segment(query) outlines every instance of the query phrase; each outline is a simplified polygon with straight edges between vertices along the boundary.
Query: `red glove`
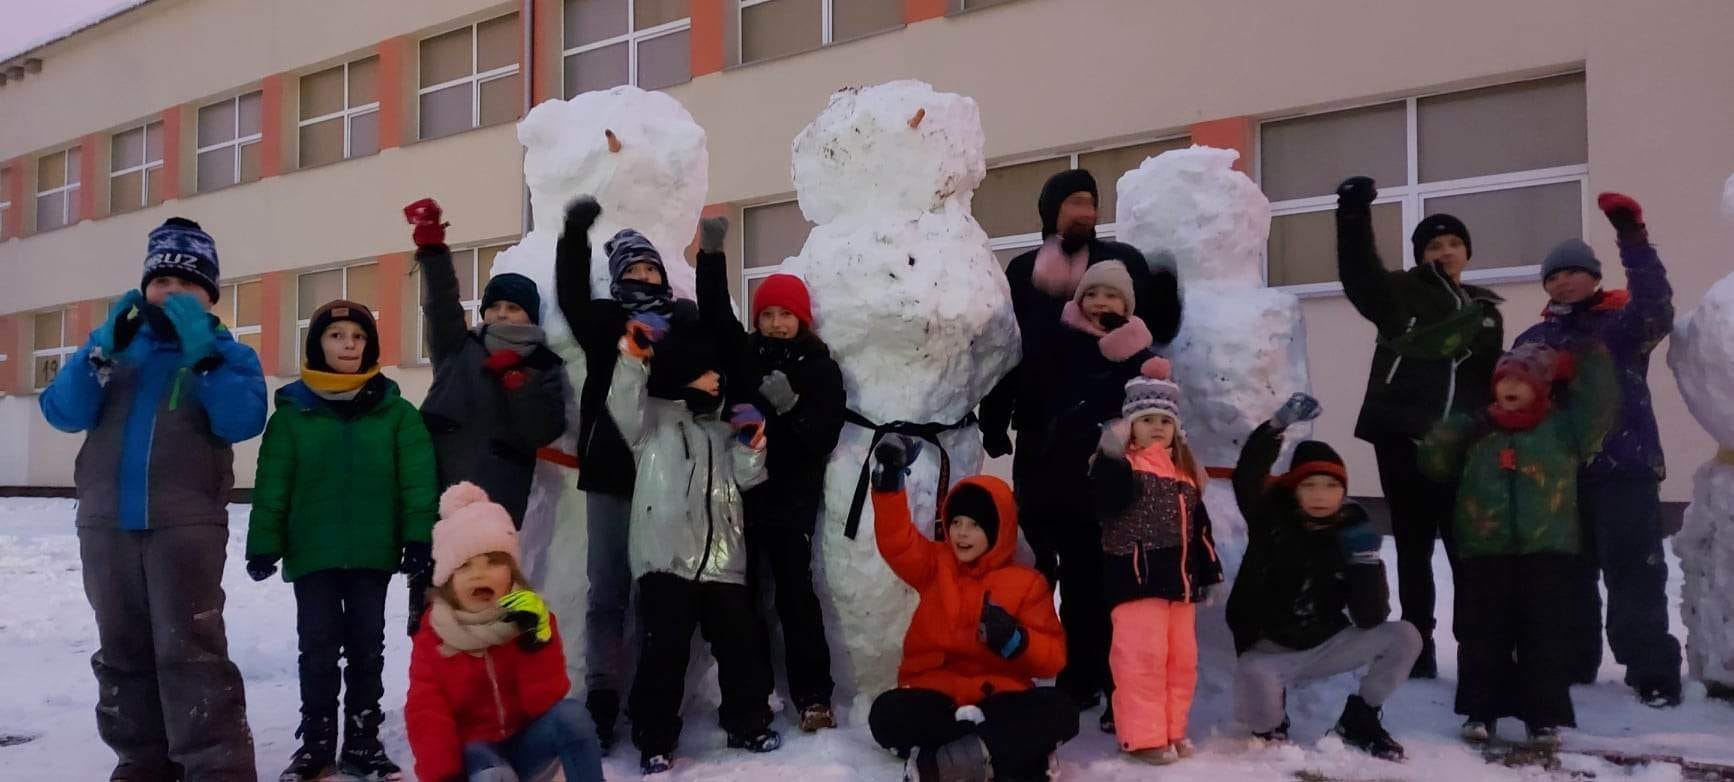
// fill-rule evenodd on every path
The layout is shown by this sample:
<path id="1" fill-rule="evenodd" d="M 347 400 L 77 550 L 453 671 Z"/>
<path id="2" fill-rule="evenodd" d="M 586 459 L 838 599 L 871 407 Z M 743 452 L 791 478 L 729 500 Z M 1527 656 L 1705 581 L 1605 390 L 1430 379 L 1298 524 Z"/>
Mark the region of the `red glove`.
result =
<path id="1" fill-rule="evenodd" d="M 1602 192 L 1597 199 L 1597 205 L 1620 234 L 1636 229 L 1642 229 L 1644 225 L 1641 206 L 1632 197 L 1616 192 Z"/>
<path id="2" fill-rule="evenodd" d="M 516 352 L 509 349 L 500 349 L 491 353 L 484 363 L 484 368 L 499 379 L 503 387 L 510 391 L 514 391 L 523 387 L 529 379 L 526 372 L 517 368 L 524 359 Z"/>
<path id="3" fill-rule="evenodd" d="M 445 244 L 445 227 L 450 224 L 441 220 L 443 212 L 439 205 L 431 198 L 423 198 L 404 207 L 403 212 L 407 222 L 414 226 L 413 233 L 413 241 L 418 247 Z"/>

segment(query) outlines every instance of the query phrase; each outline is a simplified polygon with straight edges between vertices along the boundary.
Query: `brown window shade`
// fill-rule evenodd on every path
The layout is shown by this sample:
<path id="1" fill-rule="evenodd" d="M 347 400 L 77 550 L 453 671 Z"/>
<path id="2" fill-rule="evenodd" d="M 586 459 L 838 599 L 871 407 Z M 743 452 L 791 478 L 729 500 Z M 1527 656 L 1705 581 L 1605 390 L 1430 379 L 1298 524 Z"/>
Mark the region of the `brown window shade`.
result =
<path id="1" fill-rule="evenodd" d="M 1116 220 L 1116 197 L 1118 180 L 1123 174 L 1140 166 L 1146 159 L 1170 150 L 1188 148 L 1191 143 L 1189 138 L 1179 138 L 1086 153 L 1079 156 L 1079 167 L 1088 170 L 1097 181 L 1099 194 L 1098 223 L 1108 223 Z"/>
<path id="2" fill-rule="evenodd" d="M 1581 238 L 1583 219 L 1581 185 L 1575 181 L 1426 199 L 1422 207 L 1427 214 L 1445 212 L 1460 218 L 1473 234 L 1473 254 L 1468 270 L 1521 266 L 1539 264 L 1556 243 L 1567 239 Z"/>
<path id="3" fill-rule="evenodd" d="M 644 30 L 682 19 L 690 17 L 690 0 L 632 0 L 634 12 L 633 20 L 635 29 Z M 866 0 L 846 0 L 846 2 L 863 2 Z"/>
<path id="4" fill-rule="evenodd" d="M 628 41 L 567 56 L 564 60 L 564 84 L 567 98 L 586 92 L 606 89 L 627 83 L 630 79 Z"/>
<path id="5" fill-rule="evenodd" d="M 840 0 L 832 5 L 832 41 L 843 41 L 903 26 L 903 3 L 899 0 Z"/>
<path id="6" fill-rule="evenodd" d="M 1267 248 L 1267 284 L 1273 287 L 1338 281 L 1335 212 L 1330 210 L 1273 217 Z M 1393 202 L 1372 206 L 1376 250 L 1387 269 L 1401 270 L 1407 255 L 1408 242 L 1403 231 L 1401 204 Z"/>
<path id="7" fill-rule="evenodd" d="M 345 86 L 344 67 L 340 65 L 300 78 L 299 116 L 302 121 L 339 112 L 344 108 L 344 94 Z"/>
<path id="8" fill-rule="evenodd" d="M 240 182 L 251 182 L 260 179 L 260 161 L 262 144 L 258 142 L 241 145 L 239 152 L 240 162 Z"/>
<path id="9" fill-rule="evenodd" d="M 421 139 L 437 138 L 471 129 L 474 125 L 472 113 L 473 83 L 463 83 L 419 96 Z"/>
<path id="10" fill-rule="evenodd" d="M 197 154 L 197 184 L 198 192 L 207 192 L 231 185 L 236 182 L 236 157 L 234 148 L 226 147 Z"/>
<path id="11" fill-rule="evenodd" d="M 365 305 L 371 310 L 377 310 L 379 302 L 377 282 L 377 264 L 370 263 L 347 267 L 347 289 L 344 298 Z"/>
<path id="12" fill-rule="evenodd" d="M 1260 149 L 1263 191 L 1271 201 L 1330 195 L 1344 178 L 1363 174 L 1389 186 L 1407 183 L 1407 110 L 1401 102 L 1267 123 L 1262 126 Z"/>
<path id="13" fill-rule="evenodd" d="M 1050 176 L 1070 167 L 1069 158 L 1055 158 L 1027 163 L 990 169 L 973 197 L 973 214 L 990 237 L 996 237 L 1040 232 L 1041 220 L 1037 210 L 1037 202 L 1042 187 Z"/>
<path id="14" fill-rule="evenodd" d="M 638 42 L 638 86 L 646 90 L 658 90 L 686 82 L 691 80 L 690 52 L 690 29 L 677 32 Z"/>
<path id="15" fill-rule="evenodd" d="M 139 209 L 144 205 L 144 171 L 136 171 L 131 173 L 113 176 L 110 181 L 110 212 L 116 214 Z"/>
<path id="16" fill-rule="evenodd" d="M 146 148 L 145 157 L 148 162 L 159 162 L 163 160 L 164 148 L 164 138 L 163 123 L 159 121 L 151 123 L 146 126 Z"/>
<path id="17" fill-rule="evenodd" d="M 628 32 L 628 0 L 565 0 L 563 11 L 564 48 L 569 49 L 619 36 Z"/>
<path id="18" fill-rule="evenodd" d="M 197 143 L 201 148 L 233 140 L 235 136 L 235 101 L 224 101 L 219 103 L 199 108 L 198 116 L 198 136 Z"/>
<path id="19" fill-rule="evenodd" d="M 1417 140 L 1420 180 L 1431 182 L 1587 163 L 1587 108 L 1583 73 L 1419 99 L 1417 110 Z"/>
<path id="20" fill-rule="evenodd" d="M 261 133 L 262 92 L 252 92 L 239 97 L 239 136 L 244 137 Z"/>
<path id="21" fill-rule="evenodd" d="M 763 3 L 741 9 L 741 59 L 743 63 L 769 59 L 816 48 L 821 46 L 822 0 L 769 0 Z"/>
<path id="22" fill-rule="evenodd" d="M 59 228 L 69 224 L 66 213 L 67 192 L 63 191 L 48 195 L 37 196 L 37 219 L 36 230 L 40 232 Z"/>
<path id="23" fill-rule="evenodd" d="M 748 268 L 774 266 L 800 253 L 813 226 L 806 219 L 796 201 L 748 208 L 743 211 L 744 266 Z"/>
<path id="24" fill-rule="evenodd" d="M 479 298 L 476 276 L 476 250 L 461 250 L 453 253 L 454 270 L 458 283 L 460 301 L 473 301 Z"/>
<path id="25" fill-rule="evenodd" d="M 145 129 L 140 127 L 114 135 L 111 139 L 111 171 L 119 171 L 143 165 L 144 160 L 144 143 Z"/>
<path id="26" fill-rule="evenodd" d="M 262 324 L 263 297 L 263 285 L 259 282 L 249 282 L 236 285 L 234 296 L 236 311 L 236 326 L 257 326 Z"/>
<path id="27" fill-rule="evenodd" d="M 513 74 L 480 83 L 480 126 L 486 126 L 515 121 L 521 116 L 524 99 L 520 74 Z"/>
<path id="28" fill-rule="evenodd" d="M 353 108 L 370 104 L 378 101 L 377 77 L 379 58 L 375 56 L 361 59 L 348 64 L 348 92 L 347 107 Z"/>
<path id="29" fill-rule="evenodd" d="M 165 186 L 164 182 L 165 170 L 164 166 L 157 166 L 146 170 L 147 188 L 147 206 L 152 206 L 162 203 L 164 199 Z"/>
<path id="30" fill-rule="evenodd" d="M 69 149 L 64 153 L 66 158 L 66 182 L 70 185 L 80 184 L 81 178 L 81 148 L 75 147 Z"/>
<path id="31" fill-rule="evenodd" d="M 513 13 L 480 23 L 477 28 L 476 69 L 479 73 L 519 63 L 523 44 L 517 14 Z"/>
<path id="32" fill-rule="evenodd" d="M 376 154 L 379 150 L 379 114 L 376 110 L 349 117 L 350 129 L 350 144 L 349 157 L 353 158 Z"/>
<path id="33" fill-rule="evenodd" d="M 237 341 L 251 348 L 256 354 L 262 352 L 263 336 L 261 333 L 249 333 L 240 335 L 236 337 Z M 268 369 L 267 374 L 276 374 Z"/>
<path id="34" fill-rule="evenodd" d="M 304 168 L 328 164 L 342 160 L 344 156 L 344 132 L 345 118 L 338 117 L 299 127 L 300 166 Z"/>
<path id="35" fill-rule="evenodd" d="M 420 87 L 427 88 L 473 74 L 472 43 L 473 30 L 467 26 L 420 42 Z"/>
<path id="36" fill-rule="evenodd" d="M 235 303 L 235 286 L 228 285 L 219 287 L 220 300 L 211 310 L 212 314 L 216 315 L 224 326 L 232 329 L 235 325 L 232 311 Z"/>
<path id="37" fill-rule="evenodd" d="M 54 349 L 63 347 L 62 330 L 64 311 L 58 310 L 50 312 L 36 313 L 33 318 L 34 324 L 34 350 Z"/>
<path id="38" fill-rule="evenodd" d="M 343 297 L 343 269 L 301 274 L 298 279 L 298 297 L 297 301 L 298 319 L 304 320 L 309 319 L 315 311 L 326 303 Z"/>
<path id="39" fill-rule="evenodd" d="M 37 192 L 41 192 L 61 187 L 67 183 L 67 155 L 65 151 L 38 158 Z"/>

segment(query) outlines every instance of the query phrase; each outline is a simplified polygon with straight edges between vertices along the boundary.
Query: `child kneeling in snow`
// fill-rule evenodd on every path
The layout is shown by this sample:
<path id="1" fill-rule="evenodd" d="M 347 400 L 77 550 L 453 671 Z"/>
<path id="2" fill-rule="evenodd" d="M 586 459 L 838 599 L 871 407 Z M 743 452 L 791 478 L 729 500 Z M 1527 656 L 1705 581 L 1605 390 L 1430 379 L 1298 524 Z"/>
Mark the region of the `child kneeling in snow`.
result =
<path id="1" fill-rule="evenodd" d="M 1195 604 L 1203 599 L 1209 587 L 1223 578 L 1201 492 L 1205 480 L 1179 426 L 1179 387 L 1167 380 L 1136 378 L 1126 383 L 1122 419 L 1104 427 L 1090 475 L 1096 511 L 1102 525 L 1104 595 L 1112 609 L 1113 631 L 1110 660 L 1116 688 L 1111 695 L 1121 749 L 1140 761 L 1163 765 L 1194 754 L 1193 744 L 1186 736 L 1188 716 L 1197 681 L 1198 652 L 1195 631 Z"/>
<path id="2" fill-rule="evenodd" d="M 641 768 L 647 775 L 669 772 L 682 725 L 681 707 L 693 633 L 700 628 L 717 661 L 722 700 L 719 716 L 729 747 L 769 753 L 782 745 L 768 703 L 772 686 L 763 630 L 747 585 L 743 492 L 766 481 L 764 419 L 750 404 L 721 411 L 724 378 L 713 333 L 702 327 L 694 303 L 681 299 L 673 305 L 673 324 L 655 312 L 640 312 L 627 322 L 606 408 L 637 459 L 628 541 L 631 569 L 638 582 L 640 654 L 629 702 L 634 741 L 641 751 Z"/>
<path id="3" fill-rule="evenodd" d="M 1576 356 L 1530 342 L 1501 356 L 1494 373 L 1494 400 L 1484 412 L 1454 416 L 1435 427 L 1421 446 L 1421 469 L 1436 481 L 1461 480 L 1453 529 L 1457 558 L 1454 632 L 1460 644 L 1456 712 L 1466 717 L 1462 737 L 1475 744 L 1494 736 L 1498 718 L 1515 715 L 1525 723 L 1530 742 L 1547 748 L 1560 744 L 1559 727 L 1576 725 L 1569 688 L 1577 642 L 1570 625 L 1595 588 L 1581 573 L 1582 536 L 1577 505 L 1579 469 L 1596 454 L 1617 417 L 1619 396 L 1609 353 L 1597 343 L 1587 343 Z M 1570 383 L 1557 410 L 1551 391 L 1562 380 Z"/>
<path id="4" fill-rule="evenodd" d="M 540 597 L 529 589 L 518 565 L 519 543 L 510 514 L 473 483 L 463 482 L 449 488 L 440 499 L 441 521 L 432 529 L 435 595 L 413 643 L 405 721 L 419 779 L 428 782 L 512 782 L 535 779 L 558 763 L 568 782 L 601 782 L 603 777 L 596 734 L 578 701 L 566 697 L 570 688 L 556 621 Z"/>
<path id="5" fill-rule="evenodd" d="M 1380 537 L 1362 507 L 1345 501 L 1347 476 L 1343 461 L 1327 443 L 1306 440 L 1296 447 L 1290 470 L 1272 481 L 1269 473 L 1281 449 L 1284 430 L 1291 424 L 1317 418 L 1320 405 L 1308 395 L 1295 393 L 1271 419 L 1253 432 L 1241 453 L 1232 478 L 1237 503 L 1247 522 L 1249 544 L 1227 605 L 1227 617 L 1238 655 L 1235 677 L 1235 718 L 1261 739 L 1286 741 L 1289 722 L 1285 712 L 1285 688 L 1365 667 L 1357 694 L 1350 695 L 1334 730 L 1347 743 L 1382 759 L 1402 760 L 1404 750 L 1381 725 L 1381 706 L 1408 676 L 1423 646 L 1419 632 L 1409 623 L 1389 620 L 1389 593 L 1380 552 Z"/>
<path id="6" fill-rule="evenodd" d="M 1057 687 L 1035 687 L 1033 679 L 1054 677 L 1066 662 L 1065 640 L 1047 583 L 1036 570 L 1012 562 L 1018 535 L 1015 504 L 1010 487 L 994 476 L 965 478 L 945 496 L 940 542 L 926 539 L 913 525 L 903 485 L 908 466 L 920 451 L 919 443 L 897 434 L 879 444 L 872 478 L 876 544 L 889 567 L 921 596 L 905 637 L 897 689 L 880 694 L 872 706 L 868 724 L 876 741 L 907 759 L 906 780 L 984 779 L 989 763 L 996 781 L 1046 780 L 1049 757 L 1057 746 L 1078 733 L 1075 704 Z"/>

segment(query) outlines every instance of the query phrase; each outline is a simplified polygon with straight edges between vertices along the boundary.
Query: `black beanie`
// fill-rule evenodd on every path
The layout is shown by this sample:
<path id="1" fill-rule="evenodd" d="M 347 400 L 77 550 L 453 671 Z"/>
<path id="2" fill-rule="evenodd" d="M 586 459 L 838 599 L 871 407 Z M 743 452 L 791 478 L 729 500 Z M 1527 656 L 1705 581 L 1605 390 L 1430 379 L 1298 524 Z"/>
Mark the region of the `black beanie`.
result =
<path id="1" fill-rule="evenodd" d="M 1089 171 L 1082 169 L 1073 169 L 1057 173 L 1048 179 L 1041 191 L 1038 201 L 1038 210 L 1042 223 L 1042 235 L 1046 236 L 1058 233 L 1057 220 L 1061 203 L 1071 195 L 1078 192 L 1087 192 L 1099 202 L 1097 183 Z"/>
<path id="2" fill-rule="evenodd" d="M 945 501 L 946 526 L 949 527 L 951 520 L 958 516 L 968 516 L 981 527 L 987 539 L 989 548 L 996 544 L 999 531 L 999 522 L 997 509 L 993 498 L 989 492 L 977 486 L 969 484 L 962 484 L 952 491 Z"/>
<path id="3" fill-rule="evenodd" d="M 487 283 L 479 306 L 484 313 L 492 303 L 503 300 L 516 304 L 526 312 L 533 324 L 540 325 L 541 301 L 536 284 L 529 278 L 521 274 L 508 272 L 493 276 Z"/>
<path id="4" fill-rule="evenodd" d="M 1293 455 L 1289 471 L 1280 477 L 1280 482 L 1291 489 L 1307 477 L 1320 474 L 1332 476 L 1341 482 L 1346 489 L 1348 483 L 1345 462 L 1332 446 L 1322 441 L 1308 440 L 1298 444 Z"/>
<path id="5" fill-rule="evenodd" d="M 1424 218 L 1417 226 L 1412 234 L 1413 256 L 1416 263 L 1422 263 L 1425 249 L 1432 240 L 1442 235 L 1454 235 L 1460 238 L 1464 244 L 1466 257 L 1472 258 L 1473 250 L 1470 235 L 1466 226 L 1461 220 L 1449 214 L 1439 213 Z"/>
<path id="6" fill-rule="evenodd" d="M 325 360 L 322 344 L 323 333 L 333 322 L 350 321 L 360 325 L 367 338 L 367 344 L 364 349 L 360 371 L 365 372 L 378 364 L 380 350 L 378 329 L 371 312 L 363 305 L 350 301 L 338 299 L 321 306 L 311 317 L 304 347 L 304 363 L 308 368 L 322 372 L 334 371 Z"/>

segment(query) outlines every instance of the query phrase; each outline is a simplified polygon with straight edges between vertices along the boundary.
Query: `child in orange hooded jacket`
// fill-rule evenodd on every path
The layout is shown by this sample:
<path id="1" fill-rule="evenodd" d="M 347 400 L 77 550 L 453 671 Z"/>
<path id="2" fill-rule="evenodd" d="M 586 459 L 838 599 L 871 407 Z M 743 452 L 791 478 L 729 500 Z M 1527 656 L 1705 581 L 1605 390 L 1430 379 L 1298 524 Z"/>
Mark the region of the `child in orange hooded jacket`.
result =
<path id="1" fill-rule="evenodd" d="M 976 476 L 964 479 L 945 496 L 939 540 L 928 540 L 915 529 L 903 487 L 904 477 L 920 450 L 919 443 L 897 434 L 877 446 L 873 485 L 876 542 L 889 568 L 918 592 L 920 599 L 905 636 L 897 689 L 879 695 L 868 718 L 875 740 L 908 760 L 907 778 L 921 781 L 952 778 L 955 773 L 982 775 L 991 762 L 994 780 L 1046 780 L 1049 757 L 1057 745 L 1077 735 L 1076 707 L 1057 687 L 1035 687 L 1034 679 L 1054 677 L 1065 664 L 1065 641 L 1048 584 L 1035 569 L 1012 562 L 1018 539 L 1015 501 L 1009 487 L 996 477 Z"/>

